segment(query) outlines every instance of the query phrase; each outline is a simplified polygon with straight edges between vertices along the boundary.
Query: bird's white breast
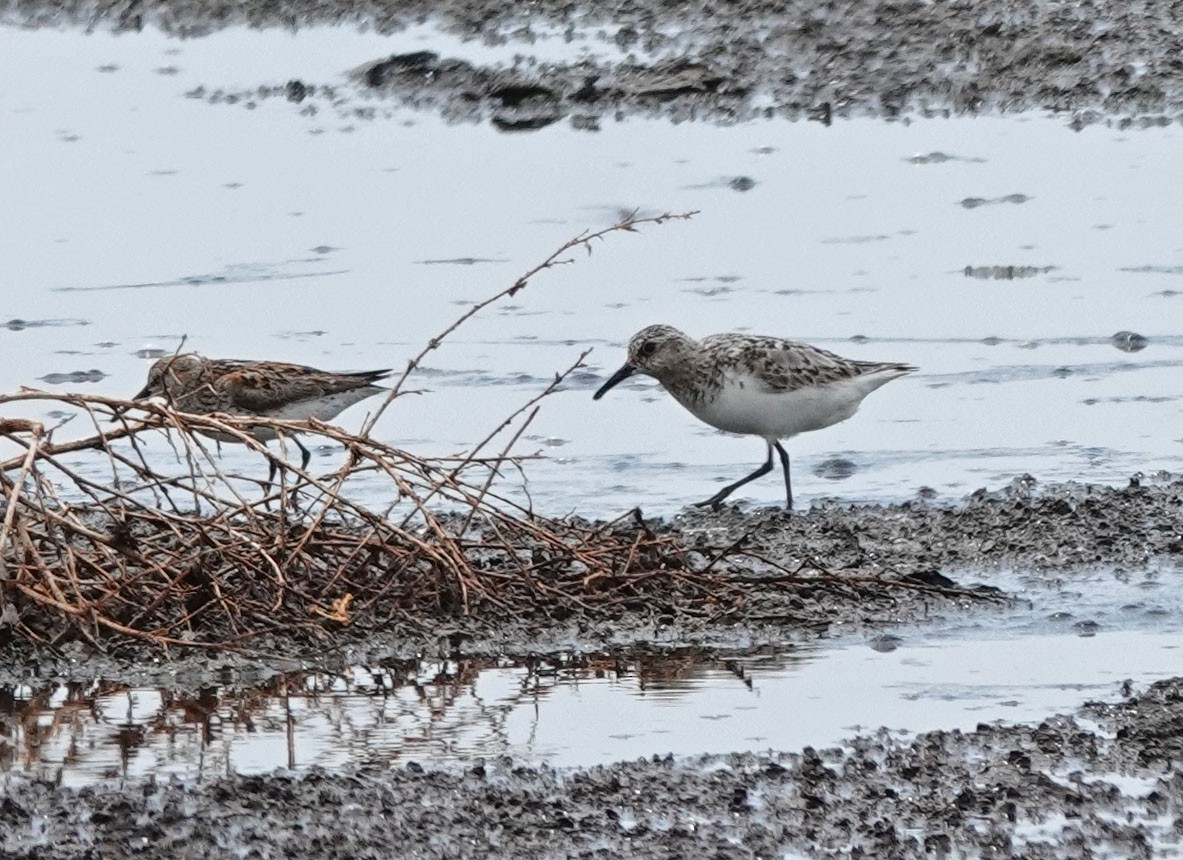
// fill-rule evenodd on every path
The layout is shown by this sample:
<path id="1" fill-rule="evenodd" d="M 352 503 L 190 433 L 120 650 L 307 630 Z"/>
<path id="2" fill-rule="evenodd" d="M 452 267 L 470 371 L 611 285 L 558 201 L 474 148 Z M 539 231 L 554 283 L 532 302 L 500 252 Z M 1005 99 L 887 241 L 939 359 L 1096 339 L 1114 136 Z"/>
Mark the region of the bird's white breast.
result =
<path id="1" fill-rule="evenodd" d="M 870 388 L 857 379 L 841 380 L 821 386 L 807 386 L 784 392 L 769 392 L 753 375 L 736 373 L 726 377 L 722 386 L 710 395 L 696 402 L 681 401 L 700 420 L 727 432 L 756 435 L 766 438 L 786 439 L 800 433 L 828 427 L 853 415 Z"/>

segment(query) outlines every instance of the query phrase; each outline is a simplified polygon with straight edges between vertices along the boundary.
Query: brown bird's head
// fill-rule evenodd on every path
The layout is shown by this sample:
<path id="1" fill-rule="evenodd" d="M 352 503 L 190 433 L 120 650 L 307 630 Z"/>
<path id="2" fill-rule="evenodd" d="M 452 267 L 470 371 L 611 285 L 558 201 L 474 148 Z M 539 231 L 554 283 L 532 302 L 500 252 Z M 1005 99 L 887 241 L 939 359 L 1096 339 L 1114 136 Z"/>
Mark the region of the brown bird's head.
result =
<path id="1" fill-rule="evenodd" d="M 143 400 L 158 396 L 174 401 L 182 394 L 193 389 L 205 370 L 206 363 L 204 358 L 194 353 L 165 356 L 154 362 L 149 371 L 146 385 L 131 399 Z"/>

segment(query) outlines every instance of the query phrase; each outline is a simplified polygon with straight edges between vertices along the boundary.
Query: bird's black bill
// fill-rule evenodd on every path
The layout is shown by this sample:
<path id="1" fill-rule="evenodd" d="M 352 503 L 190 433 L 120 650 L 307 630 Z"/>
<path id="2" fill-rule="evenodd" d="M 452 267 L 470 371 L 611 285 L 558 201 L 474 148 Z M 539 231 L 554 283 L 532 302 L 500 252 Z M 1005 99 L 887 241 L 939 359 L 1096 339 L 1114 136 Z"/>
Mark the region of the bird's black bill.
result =
<path id="1" fill-rule="evenodd" d="M 109 420 L 110 423 L 117 423 L 123 420 L 127 409 L 118 407 L 114 407 L 112 416 Z M 136 401 L 147 399 L 150 393 L 147 386 L 130 399 Z"/>
<path id="2" fill-rule="evenodd" d="M 628 364 L 625 364 L 606 381 L 598 390 L 594 395 L 593 399 L 598 400 L 609 390 L 622 381 L 635 373 L 635 368 Z"/>

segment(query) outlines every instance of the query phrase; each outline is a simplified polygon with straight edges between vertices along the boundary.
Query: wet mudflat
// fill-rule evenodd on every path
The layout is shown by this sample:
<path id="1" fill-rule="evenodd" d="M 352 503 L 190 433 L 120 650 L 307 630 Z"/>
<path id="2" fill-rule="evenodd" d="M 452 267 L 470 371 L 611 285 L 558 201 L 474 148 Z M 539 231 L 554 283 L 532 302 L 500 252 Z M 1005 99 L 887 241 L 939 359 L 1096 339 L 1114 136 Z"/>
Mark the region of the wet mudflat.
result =
<path id="1" fill-rule="evenodd" d="M 1167 631 L 1183 619 L 1174 596 L 1183 546 L 1179 516 L 1183 482 L 1164 475 L 1119 488 L 1084 485 L 1040 487 L 1030 479 L 950 505 L 820 508 L 791 517 L 774 510 L 688 513 L 662 528 L 679 530 L 685 542 L 715 531 L 746 538 L 765 557 L 785 565 L 812 553 L 863 568 L 882 593 L 837 591 L 781 581 L 780 591 L 720 624 L 692 618 L 569 619 L 549 629 L 539 623 L 462 636 L 454 619 L 433 646 L 443 652 L 572 653 L 612 641 L 649 649 L 652 656 L 632 669 L 655 693 L 702 663 L 731 678 L 731 693 L 689 716 L 699 727 L 672 723 L 680 741 L 703 731 L 718 739 L 728 707 L 763 707 L 771 724 L 810 712 L 818 684 L 791 695 L 742 700 L 744 683 L 763 688 L 752 641 L 791 660 L 817 659 L 845 679 L 819 706 L 834 719 L 815 749 L 744 736 L 728 746 L 753 752 L 699 756 L 655 733 L 643 739 L 644 760 L 603 747 L 603 765 L 550 767 L 545 747 L 512 742 L 514 717 L 484 681 L 476 709 L 439 680 L 411 683 L 434 716 L 420 728 L 394 690 L 318 716 L 297 688 L 285 691 L 280 708 L 260 709 L 259 693 L 246 690 L 231 710 L 267 740 L 262 758 L 218 744 L 234 719 L 220 708 L 218 686 L 280 674 L 275 659 L 146 656 L 138 665 L 99 659 L 10 663 L 10 672 L 141 679 L 178 692 L 169 707 L 115 689 L 103 704 L 27 713 L 25 734 L 62 756 L 60 768 L 11 763 L 3 779 L 5 851 L 31 857 L 53 844 L 53 856 L 85 856 L 90 846 L 135 846 L 147 856 L 163 856 L 183 843 L 196 852 L 243 849 L 278 857 L 298 849 L 326 856 L 365 856 L 395 850 L 414 856 L 478 856 L 493 848 L 517 856 L 591 856 L 632 851 L 654 856 L 753 856 L 776 850 L 828 857 L 856 846 L 878 857 L 992 850 L 1002 856 L 1076 856 L 1085 841 L 1119 855 L 1143 845 L 1166 851 L 1178 838 L 1167 818 L 1179 786 L 1169 763 L 1177 737 L 1179 692 L 1174 681 L 1142 694 L 1152 651 L 1173 656 L 1172 635 L 1130 639 L 1118 634 L 1136 615 L 1135 629 Z M 888 585 L 952 575 L 969 594 L 993 584 L 1018 597 L 1015 569 L 1052 586 L 1028 621 L 1059 629 L 1060 640 L 1032 637 L 981 649 L 986 674 L 969 660 L 944 686 L 914 685 L 902 695 L 932 713 L 943 698 L 971 705 L 961 717 L 937 719 L 961 730 L 861 732 L 842 720 L 893 723 L 898 708 L 861 716 L 842 705 L 885 666 L 814 658 L 808 645 L 821 630 L 863 630 L 875 651 L 923 660 L 906 638 L 942 619 L 961 618 L 962 633 L 1014 609 Z M 1063 639 L 1094 643 L 1093 655 L 1128 655 L 1083 684 L 1064 670 L 1060 702 L 1109 701 L 1065 718 L 994 721 L 1040 709 L 1021 708 L 1006 684 L 1027 676 L 1020 667 L 1037 653 L 1050 666 Z M 551 718 L 547 709 L 562 685 L 539 694 L 543 657 L 525 677 L 507 679 L 529 713 L 543 713 L 529 738 L 556 718 L 588 729 L 564 742 L 584 758 L 606 740 L 595 736 L 614 700 L 577 697 Z M 88 709 L 107 715 L 119 737 L 104 774 L 77 775 L 69 764 L 103 739 L 75 733 L 76 753 L 54 736 L 52 723 L 83 719 Z M 330 742 L 327 770 L 309 767 L 299 729 L 326 720 L 349 729 L 363 753 L 341 761 Z M 430 641 L 379 634 L 318 662 L 372 662 Z M 1105 598 L 1096 570 L 1117 571 L 1129 590 Z M 621 662 L 582 658 L 583 670 L 620 675 Z M 661 724 L 641 711 L 630 735 Z M 197 719 L 200 732 L 187 742 L 182 719 Z M 477 743 L 464 736 L 467 719 L 487 738 Z M 677 650 L 693 640 L 705 643 L 696 657 Z M 273 767 L 296 767 L 295 773 L 267 775 Z M 959 654 L 957 633 L 943 647 Z M 659 707 L 687 707 L 679 696 Z M 748 655 L 725 655 L 745 642 Z M 1094 660 L 1081 650 L 1068 660 Z M 53 788 L 59 780 L 82 789 Z"/>
<path id="2" fill-rule="evenodd" d="M 329 652 L 319 631 L 302 626 L 289 633 L 271 630 L 239 649 L 247 656 L 191 655 L 179 665 L 201 670 L 269 665 L 266 655 L 283 655 L 300 662 L 339 659 L 338 666 L 384 659 L 564 652 L 584 646 L 601 649 L 683 645 L 741 648 L 925 618 L 936 612 L 972 607 L 984 610 L 1006 604 L 1012 585 L 991 580 L 1002 572 L 1018 571 L 1052 581 L 1098 570 L 1173 576 L 1183 555 L 1183 480 L 1166 473 L 1138 477 L 1122 488 L 1086 484 L 1042 486 L 1029 475 L 998 491 L 977 493 L 960 503 L 920 501 L 884 506 L 826 505 L 791 514 L 773 507 L 748 512 L 737 505 L 717 511 L 690 509 L 670 521 L 626 519 L 614 526 L 621 534 L 673 538 L 680 566 L 661 579 L 665 595 L 641 588 L 604 602 L 546 601 L 539 597 L 537 607 L 481 603 L 479 612 L 465 613 L 458 605 L 422 603 L 415 617 L 370 615 L 355 607 L 350 625 L 335 631 Z M 81 642 L 39 651 L 37 674 L 74 676 L 77 659 L 91 650 Z M 676 577 L 680 569 L 689 574 L 712 568 L 721 586 L 734 585 L 736 591 L 685 589 Z M 142 655 L 138 647 L 116 643 L 110 658 L 126 673 Z M 4 683 L 21 683 L 28 675 L 18 664 L 1 669 Z M 102 656 L 91 654 L 96 672 L 103 668 Z M 154 658 L 144 672 L 161 672 Z"/>
<path id="3" fill-rule="evenodd" d="M 1183 799 L 1183 782 L 1178 774 L 1183 688 L 1170 680 L 1117 704 L 1095 705 L 1028 725 L 983 725 L 970 732 L 935 731 L 908 738 L 883 732 L 861 736 L 840 746 L 802 752 L 650 759 L 577 770 L 521 765 L 506 757 L 440 770 L 409 762 L 401 768 L 217 779 L 204 784 L 164 781 L 131 787 L 111 785 L 72 791 L 15 775 L 2 777 L 6 798 L 0 806 L 0 847 L 13 856 L 208 856 L 240 853 L 258 857 L 335 856 L 484 857 L 491 851 L 514 857 L 652 856 L 657 857 L 854 856 L 894 857 L 986 855 L 1002 857 L 1175 856 L 1180 844 L 1173 811 Z"/>
<path id="4" fill-rule="evenodd" d="M 834 116 L 968 113 L 1044 109 L 1074 113 L 1077 122 L 1088 123 L 1115 114 L 1164 122 L 1180 115 L 1183 93 L 1175 58 L 1183 51 L 1183 13 L 1169 3 L 1128 6 L 1089 2 L 1045 7 L 1005 2 L 984 10 L 974 4 L 860 3 L 819 5 L 811 2 L 703 3 L 657 11 L 643 0 L 604 6 L 544 0 L 524 9 L 471 0 L 442 3 L 192 3 L 180 0 L 151 7 L 129 0 L 104 5 L 99 15 L 87 4 L 49 2 L 0 6 L 10 20 L 57 25 L 63 21 L 137 31 L 153 27 L 178 35 L 202 35 L 231 26 L 290 27 L 323 24 L 361 24 L 380 33 L 399 33 L 429 20 L 459 39 L 511 46 L 520 54 L 513 63 L 485 63 L 429 49 L 374 57 L 357 69 L 356 84 L 411 106 L 439 111 L 453 119 L 487 119 L 503 130 L 534 130 L 566 118 L 578 127 L 593 129 L 621 113 L 731 122 L 769 116 L 818 119 L 829 124 Z M 350 95 L 337 85 L 295 78 L 285 82 L 214 94 L 216 99 L 245 102 L 272 95 L 319 108 L 339 108 Z M 350 111 L 375 109 L 363 102 L 343 105 Z"/>
<path id="5" fill-rule="evenodd" d="M 449 450 L 472 441 L 589 341 L 601 348 L 527 439 L 552 455 L 532 472 L 534 497 L 544 509 L 602 518 L 641 503 L 648 527 L 702 549 L 741 545 L 767 563 L 731 575 L 767 579 L 724 612 L 690 613 L 662 603 L 610 617 L 426 618 L 346 634 L 333 646 L 276 636 L 253 655 L 90 653 L 78 645 L 5 655 L 0 674 L 0 853 L 31 857 L 162 856 L 631 856 L 1168 856 L 1178 853 L 1180 683 L 1144 686 L 1171 663 L 1183 535 L 1178 467 L 1178 211 L 1169 179 L 1178 163 L 1180 12 L 1175 6 L 871 5 L 657 10 L 642 1 L 597 8 L 537 2 L 526 19 L 504 4 L 103 6 L 0 3 L 0 21 L 123 30 L 120 40 L 45 30 L 4 32 L 7 88 L 0 97 L 22 170 L 7 194 L 20 295 L 7 295 L 5 338 L 24 338 L 0 374 L 8 388 L 33 381 L 127 393 L 140 387 L 145 363 L 188 335 L 199 350 L 352 366 L 387 366 L 455 309 L 511 279 L 556 241 L 631 208 L 706 210 L 681 233 L 649 237 L 602 268 L 581 262 L 564 291 L 503 309 L 423 375 L 432 393 L 401 408 L 385 433 L 411 448 Z M 799 697 L 827 695 L 831 721 L 815 735 L 753 729 L 720 754 L 724 708 L 673 698 L 713 737 L 696 748 L 683 723 L 676 744 L 653 732 L 638 747 L 577 737 L 622 700 L 573 697 L 552 719 L 576 726 L 563 740 L 530 745 L 494 718 L 480 741 L 407 747 L 398 720 L 464 710 L 437 684 L 404 672 L 399 689 L 425 697 L 405 711 L 354 714 L 331 707 L 315 712 L 363 751 L 309 772 L 300 730 L 315 723 L 282 684 L 396 660 L 429 660 L 518 685 L 569 667 L 552 700 L 595 673 L 656 688 L 698 674 L 709 689 L 778 679 L 800 659 L 838 672 L 855 698 L 875 666 L 819 656 L 819 637 L 863 636 L 872 653 L 908 655 L 908 631 L 958 617 L 963 639 L 1027 599 L 1016 576 L 1053 586 L 1038 615 L 1061 636 L 998 645 L 981 726 L 924 733 L 874 731 L 896 718 L 843 717 L 838 686 L 778 687 L 757 705 L 766 721 L 792 720 Z M 677 512 L 747 465 L 752 448 L 659 416 L 656 393 L 640 384 L 596 413 L 633 431 L 590 439 L 588 401 L 630 331 L 672 313 L 700 333 L 778 316 L 788 333 L 860 357 L 915 361 L 925 373 L 851 422 L 793 447 L 808 513 L 752 507 Z M 1015 707 L 1024 647 L 1104 671 L 1065 679 L 1052 719 Z M 268 754 L 204 766 L 234 708 L 243 730 L 275 742 Z M 361 20 L 374 32 L 306 31 L 286 43 L 232 25 L 317 25 Z M 57 732 L 53 722 L 98 713 L 116 737 Z M 69 768 L 90 758 L 77 744 L 120 750 L 81 775 Z M 1098 570 L 1136 591 L 1106 602 Z M 1096 657 L 1108 644 L 1127 653 L 1130 673 Z M 172 736 L 176 760 L 139 758 Z M 159 34 L 226 34 L 219 43 L 162 39 Z M 946 683 L 907 694 L 969 698 Z M 16 761 L 17 738 L 49 753 Z M 1001 115 L 1035 107 L 1057 112 L 1053 119 Z M 764 504 L 777 498 L 775 482 L 750 488 Z M 401 286 L 398 314 L 386 308 L 392 282 Z M 1057 649 L 1067 636 L 1102 648 Z M 665 119 L 724 121 L 724 130 Z M 234 469 L 258 466 L 228 451 Z"/>

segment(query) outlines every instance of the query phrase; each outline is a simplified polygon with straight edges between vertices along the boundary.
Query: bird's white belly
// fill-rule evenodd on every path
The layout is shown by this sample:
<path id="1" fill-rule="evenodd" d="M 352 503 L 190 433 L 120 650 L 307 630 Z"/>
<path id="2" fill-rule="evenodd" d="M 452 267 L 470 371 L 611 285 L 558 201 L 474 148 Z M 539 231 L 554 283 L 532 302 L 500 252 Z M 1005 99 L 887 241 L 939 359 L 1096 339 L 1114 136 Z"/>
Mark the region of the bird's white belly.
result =
<path id="1" fill-rule="evenodd" d="M 347 408 L 376 393 L 380 389 L 369 386 L 295 401 L 270 409 L 266 413 L 269 417 L 286 420 L 301 420 L 316 419 L 322 421 L 330 421 Z"/>
<path id="2" fill-rule="evenodd" d="M 712 399 L 695 404 L 683 403 L 700 420 L 727 432 L 755 435 L 770 439 L 785 439 L 804 432 L 824 428 L 844 420 L 854 414 L 866 391 L 852 384 L 839 382 L 820 387 L 807 387 L 775 394 L 760 390 L 749 380 L 729 380 Z"/>

